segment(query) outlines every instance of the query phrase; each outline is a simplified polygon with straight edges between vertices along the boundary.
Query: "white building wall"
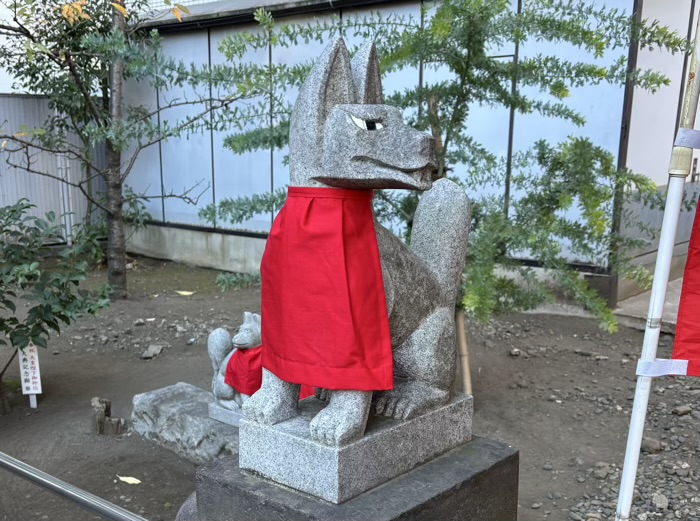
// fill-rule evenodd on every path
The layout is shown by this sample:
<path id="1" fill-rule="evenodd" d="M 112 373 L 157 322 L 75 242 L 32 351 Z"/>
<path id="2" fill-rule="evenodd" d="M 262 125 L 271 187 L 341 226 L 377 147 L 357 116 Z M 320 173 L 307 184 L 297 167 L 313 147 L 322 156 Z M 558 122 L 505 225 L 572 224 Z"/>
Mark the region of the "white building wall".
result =
<path id="1" fill-rule="evenodd" d="M 671 85 L 662 87 L 655 95 L 636 87 L 634 94 L 629 135 L 629 147 L 627 157 L 627 166 L 634 171 L 644 174 L 652 179 L 659 185 L 666 185 L 668 181 L 668 168 L 673 141 L 675 137 L 678 106 L 683 87 L 682 82 L 684 57 L 681 53 L 673 55 L 667 52 L 661 52 L 657 49 L 651 50 L 646 49 L 639 52 L 638 59 L 638 68 L 651 69 L 664 73 L 671 81 Z M 646 19 L 656 19 L 683 35 L 687 34 L 691 14 L 691 0 L 644 0 L 642 16 Z"/>

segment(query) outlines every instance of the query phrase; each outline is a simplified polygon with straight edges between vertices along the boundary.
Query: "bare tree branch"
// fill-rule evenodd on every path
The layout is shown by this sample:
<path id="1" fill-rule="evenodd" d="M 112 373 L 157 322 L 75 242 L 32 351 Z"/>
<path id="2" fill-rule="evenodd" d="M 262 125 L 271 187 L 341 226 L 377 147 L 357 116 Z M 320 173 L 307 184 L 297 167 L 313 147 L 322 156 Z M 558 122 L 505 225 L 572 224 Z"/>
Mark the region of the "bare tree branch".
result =
<path id="1" fill-rule="evenodd" d="M 176 193 L 172 191 L 166 194 L 149 196 L 144 194 L 137 194 L 133 196 L 124 197 L 124 203 L 136 200 L 143 200 L 145 201 L 163 199 L 179 199 L 189 204 L 197 205 L 199 200 L 209 189 L 212 186 L 208 183 L 206 187 L 194 197 L 190 197 L 190 194 L 199 186 L 204 182 L 204 178 L 189 188 L 185 189 L 180 193 Z M 151 187 L 149 186 L 146 191 Z"/>

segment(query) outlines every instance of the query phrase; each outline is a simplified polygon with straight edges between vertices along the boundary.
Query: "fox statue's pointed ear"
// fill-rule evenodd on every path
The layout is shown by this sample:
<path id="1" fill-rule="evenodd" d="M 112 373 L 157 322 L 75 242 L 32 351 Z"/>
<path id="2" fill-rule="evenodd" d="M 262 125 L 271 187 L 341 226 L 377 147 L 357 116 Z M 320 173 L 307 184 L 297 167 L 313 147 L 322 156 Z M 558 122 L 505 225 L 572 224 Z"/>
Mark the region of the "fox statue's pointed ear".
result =
<path id="1" fill-rule="evenodd" d="M 311 176 L 311 170 L 322 169 L 322 148 L 325 123 L 329 113 L 336 104 L 356 104 L 355 87 L 352 74 L 351 59 L 343 39 L 339 37 L 327 47 L 316 61 L 300 90 L 292 115 L 290 125 L 290 164 L 293 184 L 301 181 L 300 176 Z M 307 173 L 302 173 L 300 169 L 305 169 Z"/>
<path id="2" fill-rule="evenodd" d="M 381 79 L 381 74 L 377 50 L 374 43 L 370 42 L 362 46 L 357 52 L 352 61 L 353 78 L 358 99 L 358 103 L 365 104 L 384 104 Z"/>

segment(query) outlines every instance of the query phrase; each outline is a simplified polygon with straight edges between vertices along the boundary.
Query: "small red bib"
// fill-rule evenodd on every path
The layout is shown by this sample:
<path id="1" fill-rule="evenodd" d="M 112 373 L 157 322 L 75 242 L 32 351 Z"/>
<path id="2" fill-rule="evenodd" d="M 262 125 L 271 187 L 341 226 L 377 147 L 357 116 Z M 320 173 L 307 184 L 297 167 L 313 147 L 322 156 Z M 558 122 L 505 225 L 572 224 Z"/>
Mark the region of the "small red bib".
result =
<path id="1" fill-rule="evenodd" d="M 240 393 L 248 395 L 252 395 L 260 389 L 262 382 L 262 360 L 261 356 L 262 346 L 244 350 L 238 349 L 231 357 L 226 368 L 225 383 L 233 388 Z M 315 388 L 307 386 L 302 386 L 300 397 L 302 399 L 314 395 Z"/>
<path id="2" fill-rule="evenodd" d="M 261 266 L 262 284 L 262 365 L 284 381 L 336 390 L 388 390 L 393 388 L 393 361 L 390 332 L 381 264 L 375 230 L 371 190 L 290 187 L 287 201 L 274 222 L 267 243 Z"/>
<path id="3" fill-rule="evenodd" d="M 262 361 L 261 356 L 262 346 L 250 349 L 237 349 L 231 357 L 227 366 L 226 371 L 225 383 L 239 392 L 250 396 L 260 389 L 262 382 Z"/>

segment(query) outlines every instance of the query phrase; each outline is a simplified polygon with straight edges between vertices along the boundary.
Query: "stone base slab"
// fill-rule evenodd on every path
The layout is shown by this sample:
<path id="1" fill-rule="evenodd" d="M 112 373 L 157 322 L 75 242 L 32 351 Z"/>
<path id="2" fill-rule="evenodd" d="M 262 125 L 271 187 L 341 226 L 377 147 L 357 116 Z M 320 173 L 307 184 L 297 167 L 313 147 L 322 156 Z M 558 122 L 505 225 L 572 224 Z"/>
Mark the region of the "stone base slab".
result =
<path id="1" fill-rule="evenodd" d="M 473 400 L 471 396 L 458 395 L 447 404 L 414 419 L 401 421 L 371 415 L 365 435 L 359 440 L 341 447 L 334 447 L 315 442 L 310 437 L 309 422 L 326 403 L 314 398 L 308 398 L 300 403 L 301 415 L 272 426 L 259 424 L 245 419 L 241 421 L 239 435 L 240 468 L 287 486 L 337 504 L 379 485 L 470 440 L 472 435 Z"/>
<path id="2" fill-rule="evenodd" d="M 182 507 L 176 521 L 420 521 L 516 521 L 518 496 L 518 451 L 502 442 L 475 437 L 473 440 L 378 487 L 364 493 L 340 505 L 335 505 L 275 484 L 240 470 L 237 457 L 223 458 L 199 470 L 197 476 L 197 490 Z"/>
<path id="3" fill-rule="evenodd" d="M 215 401 L 208 404 L 208 414 L 211 419 L 236 427 L 239 427 L 240 421 L 243 417 L 242 413 L 229 409 L 223 407 Z"/>
<path id="4" fill-rule="evenodd" d="M 197 463 L 204 463 L 212 460 L 221 455 L 237 453 L 238 449 L 238 429 L 209 418 L 208 406 L 215 400 L 211 393 L 187 383 L 180 383 L 133 396 L 132 429 L 142 436 L 176 452 Z"/>

